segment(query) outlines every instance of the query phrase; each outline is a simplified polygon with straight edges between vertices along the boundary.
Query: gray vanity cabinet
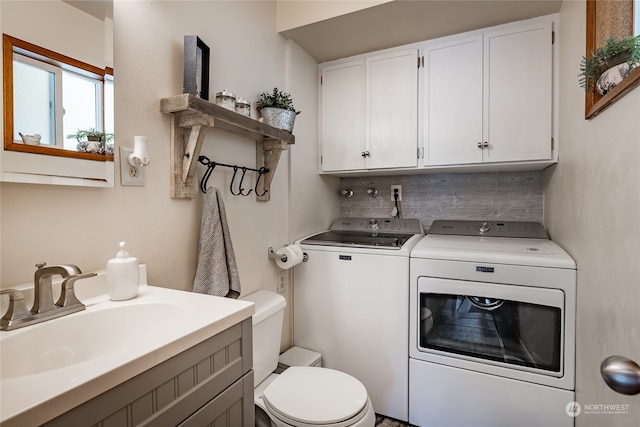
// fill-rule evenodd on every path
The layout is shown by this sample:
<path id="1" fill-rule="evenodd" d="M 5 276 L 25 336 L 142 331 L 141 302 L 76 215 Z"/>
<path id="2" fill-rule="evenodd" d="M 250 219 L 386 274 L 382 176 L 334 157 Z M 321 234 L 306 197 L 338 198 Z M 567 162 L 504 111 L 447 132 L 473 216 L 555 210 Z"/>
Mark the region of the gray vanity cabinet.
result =
<path id="1" fill-rule="evenodd" d="M 92 426 L 107 427 L 152 426 L 184 426 L 195 427 L 212 426 L 245 427 L 254 426 L 254 391 L 252 363 L 252 319 L 249 318 L 140 374 L 48 422 L 44 426 Z"/>

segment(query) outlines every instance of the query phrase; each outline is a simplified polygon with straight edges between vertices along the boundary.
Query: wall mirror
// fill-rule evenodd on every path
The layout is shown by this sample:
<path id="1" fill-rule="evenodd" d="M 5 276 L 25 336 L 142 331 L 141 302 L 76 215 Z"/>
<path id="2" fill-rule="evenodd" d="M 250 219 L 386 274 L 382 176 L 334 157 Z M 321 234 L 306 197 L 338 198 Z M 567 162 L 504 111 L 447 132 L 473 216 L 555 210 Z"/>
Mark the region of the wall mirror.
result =
<path id="1" fill-rule="evenodd" d="M 0 159 L 1 181 L 112 187 L 114 183 L 113 158 L 114 129 L 113 28 L 112 0 L 75 1 L 71 0 L 23 1 L 0 2 L 0 29 L 2 33 L 3 107 L 3 144 Z"/>
<path id="2" fill-rule="evenodd" d="M 586 57 L 590 56 L 591 52 L 604 45 L 608 36 L 619 38 L 632 35 L 640 35 L 640 0 L 587 0 L 586 7 Z M 597 92 L 585 92 L 585 119 L 591 119 L 640 84 L 640 67 L 638 67 L 609 92 L 602 96 Z"/>

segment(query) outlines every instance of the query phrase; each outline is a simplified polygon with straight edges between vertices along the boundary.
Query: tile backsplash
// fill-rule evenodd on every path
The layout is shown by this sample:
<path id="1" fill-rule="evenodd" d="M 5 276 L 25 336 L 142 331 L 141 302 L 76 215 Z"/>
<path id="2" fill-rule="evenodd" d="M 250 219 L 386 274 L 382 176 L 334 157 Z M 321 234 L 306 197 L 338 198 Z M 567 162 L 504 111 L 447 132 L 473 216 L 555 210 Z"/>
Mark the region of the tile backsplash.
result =
<path id="1" fill-rule="evenodd" d="M 355 217 L 390 217 L 394 204 L 391 200 L 391 185 L 402 185 L 401 213 L 403 218 L 419 218 L 425 230 L 429 228 L 433 220 L 440 219 L 474 220 L 534 221 L 543 222 L 543 171 L 526 171 L 520 172 L 464 173 L 450 173 L 415 175 L 365 177 L 345 177 L 340 179 L 341 189 L 352 189 L 354 194 L 351 198 L 341 197 L 341 215 Z M 367 194 L 368 188 L 378 188 L 378 197 L 372 197 Z"/>

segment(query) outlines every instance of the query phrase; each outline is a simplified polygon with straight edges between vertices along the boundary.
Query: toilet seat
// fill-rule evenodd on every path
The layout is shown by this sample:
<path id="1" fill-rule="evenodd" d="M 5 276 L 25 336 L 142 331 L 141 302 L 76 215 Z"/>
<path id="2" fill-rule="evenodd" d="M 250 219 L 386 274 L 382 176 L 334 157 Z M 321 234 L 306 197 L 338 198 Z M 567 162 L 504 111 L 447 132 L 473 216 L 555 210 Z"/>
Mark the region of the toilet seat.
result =
<path id="1" fill-rule="evenodd" d="M 326 427 L 351 426 L 367 415 L 371 408 L 370 402 L 364 385 L 355 378 L 342 372 L 326 368 L 312 367 L 290 367 L 281 374 L 264 390 L 263 395 L 264 403 L 268 411 L 275 417 L 287 424 L 303 427 L 308 426 L 321 426 Z"/>

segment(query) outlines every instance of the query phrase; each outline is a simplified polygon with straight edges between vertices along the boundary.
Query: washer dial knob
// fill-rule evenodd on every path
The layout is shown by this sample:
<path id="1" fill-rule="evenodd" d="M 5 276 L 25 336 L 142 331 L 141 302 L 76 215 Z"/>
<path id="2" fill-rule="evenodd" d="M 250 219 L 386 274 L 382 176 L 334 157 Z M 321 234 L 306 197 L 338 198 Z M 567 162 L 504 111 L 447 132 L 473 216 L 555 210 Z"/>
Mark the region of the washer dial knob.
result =
<path id="1" fill-rule="evenodd" d="M 490 225 L 487 222 L 482 222 L 478 228 L 478 231 L 482 234 L 486 233 L 491 229 Z"/>

